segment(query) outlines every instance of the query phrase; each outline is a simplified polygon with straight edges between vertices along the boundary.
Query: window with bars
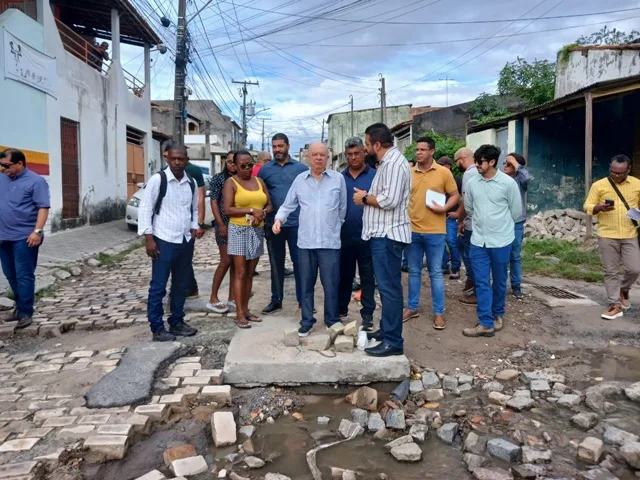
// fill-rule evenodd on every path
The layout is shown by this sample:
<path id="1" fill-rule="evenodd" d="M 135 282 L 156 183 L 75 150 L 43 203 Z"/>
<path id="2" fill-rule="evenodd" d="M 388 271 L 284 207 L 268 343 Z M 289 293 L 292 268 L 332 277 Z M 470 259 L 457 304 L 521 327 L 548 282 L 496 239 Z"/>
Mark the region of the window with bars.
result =
<path id="1" fill-rule="evenodd" d="M 128 143 L 140 146 L 144 146 L 145 137 L 145 133 L 132 127 L 127 126 L 126 131 L 126 138 Z"/>
<path id="2" fill-rule="evenodd" d="M 33 19 L 37 21 L 37 0 L 0 0 L 0 13 L 12 8 L 19 10 Z"/>

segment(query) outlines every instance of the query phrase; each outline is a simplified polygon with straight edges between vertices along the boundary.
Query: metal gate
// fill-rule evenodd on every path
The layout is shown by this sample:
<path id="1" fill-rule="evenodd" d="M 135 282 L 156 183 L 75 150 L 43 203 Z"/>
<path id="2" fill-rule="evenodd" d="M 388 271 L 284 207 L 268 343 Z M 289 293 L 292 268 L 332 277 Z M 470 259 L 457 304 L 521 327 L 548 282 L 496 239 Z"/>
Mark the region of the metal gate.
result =
<path id="1" fill-rule="evenodd" d="M 61 118 L 60 122 L 61 132 L 61 157 L 62 189 L 62 218 L 67 219 L 79 217 L 80 186 L 79 181 L 79 172 L 78 123 L 67 119 Z"/>
<path id="2" fill-rule="evenodd" d="M 128 199 L 138 190 L 137 183 L 145 183 L 145 171 L 144 148 L 145 133 L 131 127 L 127 127 L 127 177 Z"/>

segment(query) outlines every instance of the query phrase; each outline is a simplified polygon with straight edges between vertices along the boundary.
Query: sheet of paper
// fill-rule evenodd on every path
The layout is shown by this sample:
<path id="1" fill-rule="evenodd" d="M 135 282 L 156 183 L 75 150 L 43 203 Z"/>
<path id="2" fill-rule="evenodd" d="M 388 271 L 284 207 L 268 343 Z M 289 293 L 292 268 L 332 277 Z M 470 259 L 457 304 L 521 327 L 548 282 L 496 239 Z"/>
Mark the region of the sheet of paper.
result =
<path id="1" fill-rule="evenodd" d="M 627 216 L 636 221 L 640 221 L 640 210 L 636 208 L 632 208 L 627 212 Z"/>
<path id="2" fill-rule="evenodd" d="M 446 195 L 442 193 L 436 192 L 431 190 L 427 190 L 426 195 L 426 205 L 432 206 L 434 201 L 439 206 L 445 206 L 446 202 Z"/>

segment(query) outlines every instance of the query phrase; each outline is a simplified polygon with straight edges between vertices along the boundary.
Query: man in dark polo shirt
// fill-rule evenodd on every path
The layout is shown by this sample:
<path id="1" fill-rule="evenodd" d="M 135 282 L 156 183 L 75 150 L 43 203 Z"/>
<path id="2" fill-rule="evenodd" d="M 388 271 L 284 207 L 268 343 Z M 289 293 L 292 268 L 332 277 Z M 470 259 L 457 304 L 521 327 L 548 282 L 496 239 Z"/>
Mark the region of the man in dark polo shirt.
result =
<path id="1" fill-rule="evenodd" d="M 49 186 L 44 179 L 27 168 L 25 155 L 21 151 L 14 149 L 8 149 L 0 152 L 0 166 L 4 173 L 0 178 L 0 259 L 3 271 L 14 295 L 16 306 L 12 320 L 17 321 L 16 329 L 26 328 L 31 324 L 34 311 L 35 293 L 35 273 L 39 248 L 43 239 L 43 230 L 47 220 L 50 206 Z"/>
<path id="2" fill-rule="evenodd" d="M 364 145 L 362 139 L 358 137 L 351 137 L 345 143 L 345 154 L 349 166 L 341 173 L 344 175 L 347 193 L 347 208 L 346 217 L 341 230 L 341 255 L 339 297 L 339 314 L 341 318 L 346 318 L 348 314 L 348 307 L 351 300 L 353 282 L 357 264 L 362 288 L 361 301 L 362 307 L 360 311 L 363 330 L 372 332 L 373 326 L 373 315 L 375 308 L 375 282 L 370 245 L 369 241 L 362 240 L 362 230 L 364 206 L 354 204 L 353 197 L 354 188 L 361 190 L 369 191 L 376 173 L 375 169 L 366 164 Z"/>

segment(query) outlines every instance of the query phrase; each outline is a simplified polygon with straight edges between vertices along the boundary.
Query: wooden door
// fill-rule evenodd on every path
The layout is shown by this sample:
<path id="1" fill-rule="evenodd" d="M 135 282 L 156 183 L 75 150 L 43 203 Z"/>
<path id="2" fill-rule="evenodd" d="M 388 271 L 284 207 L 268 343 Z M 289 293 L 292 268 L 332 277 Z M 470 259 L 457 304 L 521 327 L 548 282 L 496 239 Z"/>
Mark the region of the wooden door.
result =
<path id="1" fill-rule="evenodd" d="M 145 178 L 144 142 L 144 134 L 127 126 L 127 194 L 129 199 L 139 188 L 136 183 L 145 183 Z"/>
<path id="2" fill-rule="evenodd" d="M 67 119 L 61 118 L 61 163 L 62 185 L 62 201 L 63 205 L 62 214 L 62 219 L 76 218 L 80 216 L 79 208 L 80 196 L 79 167 L 79 158 L 78 135 L 79 125 L 78 123 Z"/>

